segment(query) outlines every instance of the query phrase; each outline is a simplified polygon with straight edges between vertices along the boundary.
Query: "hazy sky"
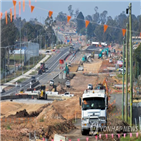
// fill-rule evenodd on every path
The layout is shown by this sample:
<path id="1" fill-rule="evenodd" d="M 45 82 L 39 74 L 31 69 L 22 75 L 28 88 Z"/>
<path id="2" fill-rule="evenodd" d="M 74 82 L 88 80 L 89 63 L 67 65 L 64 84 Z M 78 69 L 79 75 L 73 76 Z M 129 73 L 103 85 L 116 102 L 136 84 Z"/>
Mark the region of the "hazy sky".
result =
<path id="1" fill-rule="evenodd" d="M 133 0 L 131 1 L 126 0 L 122 1 L 122 0 L 117 1 L 113 0 L 105 1 L 107 0 L 101 0 L 95 1 L 97 0 L 90 1 L 78 0 L 75 2 L 74 0 L 70 1 L 66 0 L 67 1 L 51 0 L 53 1 L 43 0 L 45 1 L 37 0 L 31 0 L 31 5 L 36 6 L 32 14 L 30 11 L 30 9 L 28 0 L 25 0 L 26 2 L 25 8 L 25 12 L 23 12 L 23 8 L 21 4 L 21 16 L 23 20 L 24 18 L 27 20 L 28 20 L 32 18 L 36 18 L 41 22 L 43 23 L 44 20 L 47 16 L 49 10 L 53 11 L 53 17 L 56 17 L 59 12 L 61 11 L 68 14 L 69 16 L 68 7 L 70 5 L 72 5 L 73 10 L 79 9 L 84 15 L 84 16 L 91 15 L 95 13 L 94 8 L 96 5 L 98 8 L 98 12 L 100 13 L 106 10 L 108 11 L 108 15 L 106 16 L 111 16 L 114 18 L 118 15 L 123 11 L 126 11 L 126 9 L 129 5 L 130 1 L 132 3 L 132 13 L 136 15 L 136 16 L 140 15 L 141 7 L 141 2 L 138 0 Z M 12 0 L 0 0 L 1 4 L 1 7 L 0 11 L 4 13 L 6 11 L 11 11 L 9 10 L 11 7 L 14 14 L 14 10 Z M 16 9 L 17 15 L 19 11 L 19 6 L 17 3 Z M 22 2 L 23 0 L 17 0 L 17 2 L 21 1 Z M 4 18 L 4 15 L 3 16 Z"/>

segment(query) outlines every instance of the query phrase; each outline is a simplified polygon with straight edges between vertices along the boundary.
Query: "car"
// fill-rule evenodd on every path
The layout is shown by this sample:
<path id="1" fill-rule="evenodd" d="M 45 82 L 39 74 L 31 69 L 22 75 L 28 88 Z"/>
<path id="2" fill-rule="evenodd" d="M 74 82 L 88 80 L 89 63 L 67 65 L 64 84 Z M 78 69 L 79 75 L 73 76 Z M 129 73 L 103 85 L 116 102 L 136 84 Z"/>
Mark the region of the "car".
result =
<path id="1" fill-rule="evenodd" d="M 70 87 L 70 81 L 68 79 L 65 84 L 66 84 L 67 87 Z"/>
<path id="2" fill-rule="evenodd" d="M 34 76 L 31 77 L 31 82 L 34 83 L 36 82 L 36 77 Z"/>
<path id="3" fill-rule="evenodd" d="M 84 70 L 83 66 L 79 66 L 78 69 L 78 71 L 83 71 Z"/>
<path id="4" fill-rule="evenodd" d="M 112 59 L 109 59 L 109 63 L 112 63 L 113 62 Z"/>
<path id="5" fill-rule="evenodd" d="M 50 86 L 53 86 L 54 84 L 54 80 L 50 80 Z"/>
<path id="6" fill-rule="evenodd" d="M 71 67 L 71 63 L 69 61 L 68 66 Z"/>
<path id="7" fill-rule="evenodd" d="M 92 84 L 88 84 L 87 88 L 90 90 L 94 89 L 93 88 L 93 85 Z"/>

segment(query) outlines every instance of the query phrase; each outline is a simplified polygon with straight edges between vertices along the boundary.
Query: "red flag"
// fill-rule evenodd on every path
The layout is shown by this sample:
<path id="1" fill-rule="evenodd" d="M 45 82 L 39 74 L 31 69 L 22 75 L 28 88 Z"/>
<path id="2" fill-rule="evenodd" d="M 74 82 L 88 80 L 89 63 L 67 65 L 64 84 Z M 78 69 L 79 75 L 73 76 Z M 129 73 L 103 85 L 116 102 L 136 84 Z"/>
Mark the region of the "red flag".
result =
<path id="1" fill-rule="evenodd" d="M 126 31 L 126 29 L 122 29 L 123 37 L 125 35 Z"/>
<path id="2" fill-rule="evenodd" d="M 5 13 L 6 25 L 8 23 L 7 18 L 7 10 Z"/>
<path id="3" fill-rule="evenodd" d="M 23 0 L 23 11 L 25 11 L 25 0 Z"/>
<path id="4" fill-rule="evenodd" d="M 88 26 L 90 22 L 87 20 L 85 22 L 85 26 L 87 29 L 87 25 Z"/>
<path id="5" fill-rule="evenodd" d="M 0 13 L 0 19 L 2 19 L 2 17 L 3 13 L 1 11 Z"/>
<path id="6" fill-rule="evenodd" d="M 104 32 L 107 30 L 108 26 L 109 25 L 104 25 Z"/>
<path id="7" fill-rule="evenodd" d="M 31 6 L 31 11 L 32 13 L 35 7 L 33 6 Z"/>
<path id="8" fill-rule="evenodd" d="M 71 18 L 71 16 L 67 16 L 67 22 L 69 22 Z"/>
<path id="9" fill-rule="evenodd" d="M 21 2 L 19 2 L 19 15 L 21 15 Z"/>
<path id="10" fill-rule="evenodd" d="M 10 19 L 12 23 L 12 9 L 10 7 Z"/>
<path id="11" fill-rule="evenodd" d="M 49 11 L 49 18 L 52 16 L 53 12 L 54 11 Z"/>

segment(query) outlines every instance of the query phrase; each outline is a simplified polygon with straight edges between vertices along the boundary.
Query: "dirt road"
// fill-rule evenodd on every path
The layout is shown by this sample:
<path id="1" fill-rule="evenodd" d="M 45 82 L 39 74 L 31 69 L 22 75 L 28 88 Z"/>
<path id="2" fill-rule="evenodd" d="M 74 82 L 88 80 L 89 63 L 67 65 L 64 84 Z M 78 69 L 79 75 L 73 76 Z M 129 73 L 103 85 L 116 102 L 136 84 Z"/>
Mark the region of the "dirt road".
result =
<path id="1" fill-rule="evenodd" d="M 76 122 L 73 124 L 75 125 L 77 129 L 71 131 L 70 133 L 66 134 L 62 134 L 62 136 L 67 136 L 65 137 L 72 140 L 70 141 L 77 141 L 75 140 L 80 139 L 82 141 L 86 141 L 86 138 L 89 138 L 89 141 L 96 141 L 95 136 L 92 136 L 88 135 L 90 136 L 87 135 L 85 136 L 81 134 L 81 119 L 76 119 Z"/>

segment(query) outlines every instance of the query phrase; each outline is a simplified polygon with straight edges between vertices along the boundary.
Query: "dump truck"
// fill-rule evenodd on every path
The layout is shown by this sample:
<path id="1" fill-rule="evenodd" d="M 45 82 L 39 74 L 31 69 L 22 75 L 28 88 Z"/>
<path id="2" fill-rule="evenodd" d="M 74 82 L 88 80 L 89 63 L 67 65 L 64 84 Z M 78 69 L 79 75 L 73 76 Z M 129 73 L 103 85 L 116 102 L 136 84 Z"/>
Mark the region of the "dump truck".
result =
<path id="1" fill-rule="evenodd" d="M 86 135 L 89 134 L 90 130 L 92 132 L 98 132 L 100 130 L 104 129 L 107 125 L 107 116 L 108 102 L 108 98 L 104 89 L 102 90 L 85 90 L 82 96 L 79 100 L 81 108 L 81 131 L 82 135 Z"/>
<path id="2" fill-rule="evenodd" d="M 46 86 L 45 85 L 41 85 L 40 90 L 40 92 L 38 94 L 38 99 L 47 99 L 47 94 L 45 92 Z"/>

